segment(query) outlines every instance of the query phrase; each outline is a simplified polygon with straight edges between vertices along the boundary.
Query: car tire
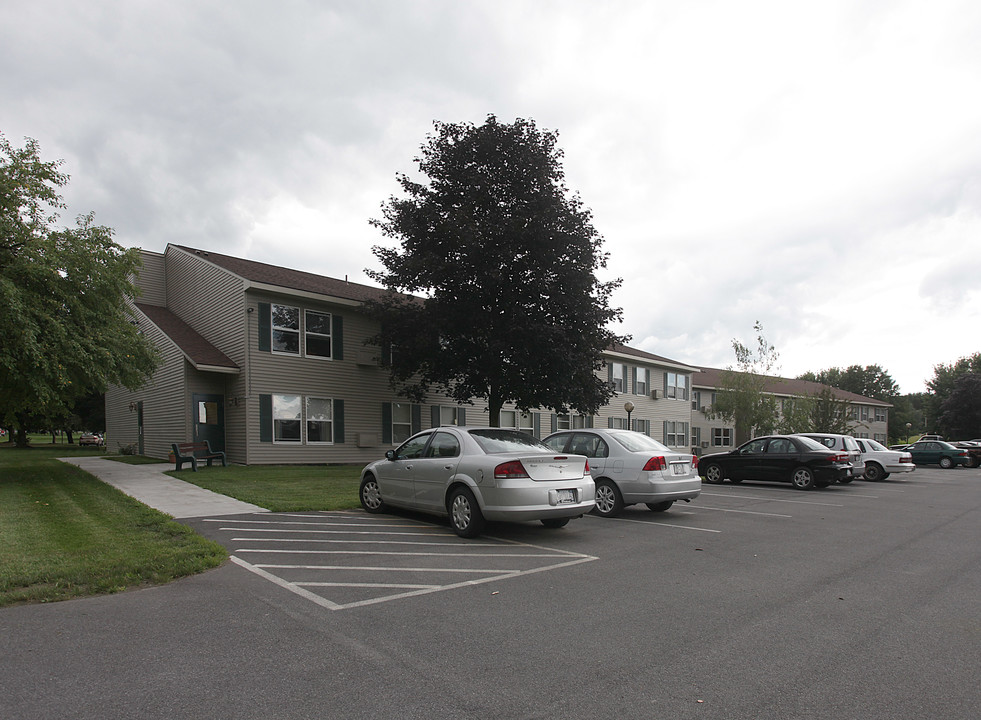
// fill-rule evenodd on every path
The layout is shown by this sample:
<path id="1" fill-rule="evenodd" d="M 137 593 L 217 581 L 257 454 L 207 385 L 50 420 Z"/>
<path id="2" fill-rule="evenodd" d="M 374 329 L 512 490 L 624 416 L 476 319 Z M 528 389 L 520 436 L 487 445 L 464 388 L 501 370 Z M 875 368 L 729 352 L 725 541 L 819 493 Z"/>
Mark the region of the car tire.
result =
<path id="1" fill-rule="evenodd" d="M 673 500 L 670 500 L 657 503 L 646 503 L 647 507 L 654 512 L 662 512 L 666 511 L 673 505 L 674 501 Z"/>
<path id="2" fill-rule="evenodd" d="M 800 466 L 792 472 L 791 481 L 794 487 L 799 490 L 812 490 L 816 485 L 814 475 L 810 468 L 804 466 Z"/>
<path id="3" fill-rule="evenodd" d="M 877 482 L 882 480 L 886 475 L 882 467 L 876 463 L 867 463 L 864 474 L 864 478 L 868 481 Z"/>
<path id="4" fill-rule="evenodd" d="M 949 469 L 954 466 L 953 460 L 949 457 L 940 457 L 939 466 L 944 469 Z"/>
<path id="5" fill-rule="evenodd" d="M 705 481 L 714 484 L 722 484 L 725 475 L 720 465 L 713 463 L 705 467 Z"/>
<path id="6" fill-rule="evenodd" d="M 971 454 L 968 458 L 965 466 L 968 468 L 974 468 L 978 467 L 981 463 L 981 459 Z"/>
<path id="7" fill-rule="evenodd" d="M 474 495 L 468 488 L 460 486 L 452 490 L 448 498 L 447 507 L 451 526 L 457 535 L 464 538 L 472 538 L 477 536 L 483 531 L 485 524 L 484 518 Z"/>
<path id="8" fill-rule="evenodd" d="M 601 478 L 595 482 L 595 500 L 596 504 L 593 510 L 594 513 L 602 517 L 614 517 L 618 515 L 622 512 L 624 505 L 621 493 L 617 485 L 610 480 L 605 478 Z"/>
<path id="9" fill-rule="evenodd" d="M 369 474 L 362 479 L 359 490 L 359 496 L 362 507 L 366 512 L 374 514 L 381 513 L 386 509 L 385 504 L 381 497 L 380 491 L 377 480 L 374 476 Z"/>
<path id="10" fill-rule="evenodd" d="M 549 518 L 541 519 L 540 521 L 545 528 L 556 529 L 566 526 L 569 522 L 571 518 L 566 517 L 562 518 Z"/>

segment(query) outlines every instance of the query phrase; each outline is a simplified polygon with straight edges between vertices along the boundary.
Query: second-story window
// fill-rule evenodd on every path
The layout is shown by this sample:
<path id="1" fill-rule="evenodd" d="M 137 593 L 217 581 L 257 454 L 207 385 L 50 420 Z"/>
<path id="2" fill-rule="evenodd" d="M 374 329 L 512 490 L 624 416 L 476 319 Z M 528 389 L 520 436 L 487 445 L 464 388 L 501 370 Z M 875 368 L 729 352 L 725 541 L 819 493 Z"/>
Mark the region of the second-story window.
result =
<path id="1" fill-rule="evenodd" d="M 650 372 L 649 368 L 639 368 L 635 368 L 635 378 L 634 393 L 638 395 L 648 395 L 650 388 L 649 378 Z"/>
<path id="2" fill-rule="evenodd" d="M 665 374 L 665 397 L 681 399 L 688 399 L 688 376 L 680 373 L 673 373 L 669 372 Z"/>
<path id="3" fill-rule="evenodd" d="M 613 390 L 618 393 L 626 392 L 627 367 L 626 365 L 619 363 L 612 363 L 611 365 Z"/>
<path id="4" fill-rule="evenodd" d="M 277 353 L 294 354 L 299 354 L 300 350 L 300 312 L 298 307 L 273 304 L 271 308 L 272 342 L 272 350 Z"/>
<path id="5" fill-rule="evenodd" d="M 305 313 L 305 351 L 307 356 L 321 357 L 328 358 L 332 357 L 331 314 L 308 310 Z"/>

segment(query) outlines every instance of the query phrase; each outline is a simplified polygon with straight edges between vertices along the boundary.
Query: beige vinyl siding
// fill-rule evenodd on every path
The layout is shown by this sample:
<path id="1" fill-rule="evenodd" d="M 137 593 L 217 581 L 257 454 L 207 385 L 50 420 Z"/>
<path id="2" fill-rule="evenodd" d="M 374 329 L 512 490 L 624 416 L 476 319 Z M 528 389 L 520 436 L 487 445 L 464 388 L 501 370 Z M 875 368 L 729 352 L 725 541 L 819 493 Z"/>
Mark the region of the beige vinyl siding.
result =
<path id="1" fill-rule="evenodd" d="M 141 250 L 141 259 L 144 267 L 138 273 L 137 283 L 142 291 L 138 301 L 157 306 L 166 307 L 167 303 L 165 264 L 165 258 L 163 254 L 145 250 Z"/>
<path id="2" fill-rule="evenodd" d="M 144 405 L 144 455 L 167 460 L 171 443 L 189 441 L 190 435 L 185 408 L 191 402 L 183 389 L 185 385 L 186 360 L 178 348 L 160 331 L 144 318 L 141 322 L 141 326 L 159 352 L 160 364 L 146 385 L 137 391 L 131 391 L 114 385 L 108 389 L 106 397 L 107 413 L 107 450 L 117 452 L 121 447 L 138 444 L 138 429 L 137 412 L 130 409 L 130 405 L 142 401 Z"/>

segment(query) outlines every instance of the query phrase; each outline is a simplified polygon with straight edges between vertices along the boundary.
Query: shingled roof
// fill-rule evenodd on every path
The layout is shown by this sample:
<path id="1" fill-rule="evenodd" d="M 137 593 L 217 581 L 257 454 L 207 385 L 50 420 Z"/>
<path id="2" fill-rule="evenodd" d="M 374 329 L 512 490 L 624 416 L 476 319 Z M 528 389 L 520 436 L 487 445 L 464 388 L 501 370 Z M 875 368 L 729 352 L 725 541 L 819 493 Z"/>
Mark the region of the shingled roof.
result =
<path id="1" fill-rule="evenodd" d="M 870 398 L 812 381 L 774 377 L 766 377 L 765 391 L 777 395 L 791 397 L 799 397 L 814 396 L 826 389 L 830 389 L 835 397 L 849 402 L 886 407 L 893 407 L 890 403 Z M 704 368 L 693 375 L 692 382 L 693 387 L 720 388 L 723 374 L 727 370 L 711 368 Z"/>
<path id="2" fill-rule="evenodd" d="M 167 308 L 136 302 L 136 307 L 155 325 L 171 339 L 197 370 L 237 373 L 241 369 L 223 353 Z"/>
<path id="3" fill-rule="evenodd" d="M 252 282 L 315 293 L 327 296 L 362 302 L 372 299 L 381 299 L 390 293 L 386 289 L 359 284 L 302 271 L 287 268 L 179 245 L 173 246 L 210 262 Z"/>

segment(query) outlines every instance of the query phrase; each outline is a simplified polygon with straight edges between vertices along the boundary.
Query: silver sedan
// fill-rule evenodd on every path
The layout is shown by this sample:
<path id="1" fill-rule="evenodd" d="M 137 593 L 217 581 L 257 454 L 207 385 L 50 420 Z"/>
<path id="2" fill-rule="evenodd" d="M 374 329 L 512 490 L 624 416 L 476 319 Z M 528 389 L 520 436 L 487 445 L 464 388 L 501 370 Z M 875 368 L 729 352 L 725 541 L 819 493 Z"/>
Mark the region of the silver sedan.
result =
<path id="1" fill-rule="evenodd" d="M 542 441 L 557 452 L 586 455 L 596 487 L 596 513 L 605 517 L 617 516 L 626 505 L 645 503 L 650 510 L 657 512 L 667 511 L 676 500 L 689 501 L 700 494 L 701 481 L 697 471 L 697 458 L 690 454 L 676 452 L 648 436 L 638 432 L 614 429 L 583 429 L 557 432 L 547 437 Z"/>
<path id="2" fill-rule="evenodd" d="M 368 464 L 362 472 L 359 492 L 362 507 L 369 513 L 383 512 L 388 506 L 412 509 L 449 517 L 452 528 L 460 537 L 474 537 L 481 533 L 487 521 L 541 521 L 546 527 L 559 528 L 594 508 L 595 488 L 585 457 L 554 452 L 531 435 L 510 429 L 445 426 L 415 434 L 396 449 L 387 451 L 385 458 Z"/>

